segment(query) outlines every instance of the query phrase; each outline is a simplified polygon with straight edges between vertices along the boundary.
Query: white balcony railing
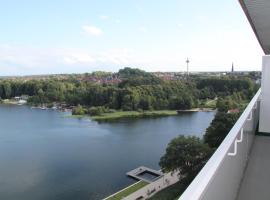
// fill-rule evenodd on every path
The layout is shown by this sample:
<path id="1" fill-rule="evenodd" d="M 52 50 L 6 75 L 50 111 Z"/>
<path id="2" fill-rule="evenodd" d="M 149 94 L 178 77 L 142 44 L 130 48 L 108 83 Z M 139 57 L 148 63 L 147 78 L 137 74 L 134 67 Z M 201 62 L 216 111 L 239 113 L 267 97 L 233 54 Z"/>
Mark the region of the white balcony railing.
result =
<path id="1" fill-rule="evenodd" d="M 197 200 L 201 199 L 210 200 L 231 200 L 236 199 L 239 188 L 248 159 L 250 151 L 259 120 L 260 97 L 261 93 L 261 88 L 251 101 L 224 140 L 219 147 L 193 181 L 182 195 L 179 200 Z"/>

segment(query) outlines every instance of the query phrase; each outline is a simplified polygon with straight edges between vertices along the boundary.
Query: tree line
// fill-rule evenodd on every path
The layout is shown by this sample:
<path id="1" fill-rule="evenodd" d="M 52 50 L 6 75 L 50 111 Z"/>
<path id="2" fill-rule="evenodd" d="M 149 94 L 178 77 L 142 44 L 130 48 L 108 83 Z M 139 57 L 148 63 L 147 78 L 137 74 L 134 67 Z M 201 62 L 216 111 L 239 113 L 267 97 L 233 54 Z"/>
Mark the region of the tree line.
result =
<path id="1" fill-rule="evenodd" d="M 246 78 L 241 79 L 219 78 L 203 78 L 205 79 L 196 78 L 187 80 L 169 81 L 165 81 L 151 74 L 138 69 L 124 68 L 118 72 L 118 76 L 121 78 L 122 82 L 118 84 L 98 84 L 85 81 L 80 81 L 73 78 L 62 80 L 58 80 L 54 78 L 43 80 L 0 80 L 0 99 L 7 99 L 22 95 L 30 95 L 29 103 L 37 105 L 58 102 L 66 103 L 71 106 L 75 106 L 79 105 L 89 107 L 103 106 L 110 109 L 133 110 L 152 110 L 175 109 L 189 109 L 198 106 L 201 100 L 208 99 L 212 99 L 216 97 L 224 98 L 229 95 L 240 92 L 241 99 L 248 99 L 254 93 L 255 85 L 250 79 Z"/>

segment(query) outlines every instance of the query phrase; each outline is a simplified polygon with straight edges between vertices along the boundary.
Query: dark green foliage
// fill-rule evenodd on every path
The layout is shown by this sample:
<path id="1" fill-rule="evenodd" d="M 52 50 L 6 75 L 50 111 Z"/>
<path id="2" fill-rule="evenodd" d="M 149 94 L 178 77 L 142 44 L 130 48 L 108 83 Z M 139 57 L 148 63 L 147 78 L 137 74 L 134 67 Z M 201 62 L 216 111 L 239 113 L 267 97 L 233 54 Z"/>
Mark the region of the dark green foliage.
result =
<path id="1" fill-rule="evenodd" d="M 161 84 L 162 82 L 162 80 L 156 77 L 152 76 L 150 77 L 141 77 L 129 78 L 125 80 L 122 81 L 119 85 L 119 87 L 123 88 L 125 87 L 129 87 L 143 85 L 150 85 Z"/>
<path id="2" fill-rule="evenodd" d="M 171 171 L 179 170 L 179 175 L 185 177 L 193 177 L 197 174 L 207 161 L 211 154 L 211 150 L 208 145 L 203 143 L 203 142 L 200 138 L 193 136 L 179 136 L 171 141 L 168 145 L 166 151 L 165 155 L 161 157 L 159 165 L 161 166 L 162 170 L 166 172 Z"/>
<path id="3" fill-rule="evenodd" d="M 156 194 L 152 197 L 151 196 L 150 200 L 178 200 L 180 195 L 182 194 L 190 183 L 190 180 L 189 182 L 185 181 L 182 178 L 182 180 L 162 190 Z"/>
<path id="4" fill-rule="evenodd" d="M 76 106 L 76 107 L 72 109 L 72 115 L 82 115 L 86 114 L 86 110 L 80 105 Z"/>
<path id="5" fill-rule="evenodd" d="M 161 79 L 151 74 L 139 69 L 127 68 L 123 68 L 125 69 L 120 69 L 118 73 L 119 77 L 123 80 L 122 81 L 119 85 L 120 88 L 132 87 L 136 86 L 145 85 L 153 85 L 162 84 L 163 82 Z"/>
<path id="6" fill-rule="evenodd" d="M 236 79 L 230 78 L 232 79 L 226 78 L 209 78 L 207 79 L 199 79 L 197 85 L 198 89 L 203 89 L 207 88 L 210 90 L 208 91 L 213 91 L 215 94 L 222 95 L 226 96 L 227 94 L 231 94 L 231 93 L 240 91 L 247 90 L 253 87 L 252 81 L 249 79 L 248 78 Z"/>
<path id="7" fill-rule="evenodd" d="M 183 94 L 185 95 L 170 98 L 170 108 L 173 109 L 177 109 L 181 110 L 188 109 L 192 108 L 194 106 L 194 102 L 192 96 L 188 94 Z"/>
<path id="8" fill-rule="evenodd" d="M 208 128 L 207 128 L 206 132 L 204 136 L 204 142 L 208 144 L 211 148 L 217 148 L 221 143 L 227 135 L 237 120 L 239 116 L 239 114 L 229 114 L 222 112 L 218 112 Z"/>
<path id="9" fill-rule="evenodd" d="M 237 103 L 234 101 L 233 101 L 231 97 L 226 97 L 228 98 L 219 98 L 216 105 L 218 110 L 218 111 L 222 112 L 226 112 L 231 109 L 234 109 L 238 107 Z"/>
<path id="10" fill-rule="evenodd" d="M 91 76 L 99 77 L 114 76 L 120 76 L 122 83 L 113 85 L 103 84 L 96 84 L 92 82 L 77 80 L 71 75 L 69 79 L 59 80 L 56 78 L 51 78 L 44 80 L 0 80 L 0 98 L 4 99 L 22 95 L 29 95 L 28 103 L 33 105 L 48 104 L 56 102 L 64 103 L 70 106 L 76 106 L 79 104 L 85 107 L 93 107 L 104 106 L 110 109 L 120 109 L 130 111 L 140 110 L 189 109 L 198 106 L 198 102 L 208 99 L 212 99 L 216 97 L 221 97 L 219 103 L 221 110 L 225 110 L 232 107 L 226 96 L 232 96 L 235 103 L 239 101 L 231 95 L 237 94 L 242 99 L 248 99 L 254 94 L 255 88 L 254 83 L 247 79 L 214 79 L 210 78 L 206 79 L 194 79 L 190 78 L 189 81 L 163 81 L 152 74 L 138 69 L 125 68 L 113 75 L 109 73 L 99 72 L 92 73 Z M 91 74 L 85 74 L 82 76 L 87 78 Z M 227 100 L 224 103 L 223 99 Z"/>
<path id="11" fill-rule="evenodd" d="M 123 79 L 133 78 L 138 77 L 153 77 L 153 75 L 137 68 L 133 68 L 125 67 L 124 69 L 120 69 L 118 73 L 119 77 Z"/>
<path id="12" fill-rule="evenodd" d="M 200 99 L 214 99 L 216 97 L 216 93 L 214 92 L 212 87 L 205 87 L 201 89 L 200 88 L 200 92 L 199 95 Z"/>
<path id="13" fill-rule="evenodd" d="M 109 109 L 104 107 L 105 106 L 100 106 L 94 107 L 95 106 L 91 107 L 88 109 L 88 114 L 92 116 L 96 116 L 101 115 L 101 114 L 110 112 L 110 111 Z"/>

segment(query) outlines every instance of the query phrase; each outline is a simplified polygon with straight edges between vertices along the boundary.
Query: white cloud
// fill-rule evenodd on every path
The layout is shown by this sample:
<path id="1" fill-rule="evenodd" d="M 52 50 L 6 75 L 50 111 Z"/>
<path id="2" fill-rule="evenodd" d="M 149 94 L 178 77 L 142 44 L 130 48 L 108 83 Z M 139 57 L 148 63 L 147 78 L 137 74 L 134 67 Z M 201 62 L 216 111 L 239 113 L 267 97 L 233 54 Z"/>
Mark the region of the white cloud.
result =
<path id="1" fill-rule="evenodd" d="M 27 46 L 0 45 L 0 69 L 1 75 L 32 74 L 61 73 L 74 73 L 89 72 L 99 70 L 115 71 L 126 66 L 135 67 L 141 67 L 145 70 L 152 71 L 175 71 L 186 70 L 185 60 L 188 56 L 191 62 L 190 67 L 190 71 L 206 71 L 231 70 L 231 62 L 235 62 L 235 70 L 260 70 L 262 51 L 252 31 L 245 31 L 245 29 L 225 29 L 221 30 L 211 30 L 199 35 L 195 32 L 188 37 L 184 37 L 174 42 L 169 40 L 165 45 L 157 39 L 145 46 L 138 47 L 130 46 L 135 50 L 133 51 L 124 48 L 108 49 L 101 51 L 82 49 L 67 48 L 63 49 L 49 48 L 50 49 L 40 48 L 35 48 Z M 141 27 L 141 31 L 146 31 L 145 27 Z"/>
<path id="2" fill-rule="evenodd" d="M 110 49 L 99 52 L 91 52 L 90 50 L 82 49 L 64 48 L 66 49 L 44 48 L 35 48 L 27 46 L 22 46 L 0 45 L 0 67 L 1 75 L 16 75 L 39 74 L 62 73 L 81 73 L 94 71 L 99 70 L 116 71 L 120 68 L 122 68 L 125 66 L 138 66 L 137 62 L 131 51 L 127 49 Z"/>
<path id="3" fill-rule="evenodd" d="M 103 33 L 103 31 L 99 28 L 95 26 L 85 25 L 82 27 L 85 34 L 93 36 L 101 36 Z"/>

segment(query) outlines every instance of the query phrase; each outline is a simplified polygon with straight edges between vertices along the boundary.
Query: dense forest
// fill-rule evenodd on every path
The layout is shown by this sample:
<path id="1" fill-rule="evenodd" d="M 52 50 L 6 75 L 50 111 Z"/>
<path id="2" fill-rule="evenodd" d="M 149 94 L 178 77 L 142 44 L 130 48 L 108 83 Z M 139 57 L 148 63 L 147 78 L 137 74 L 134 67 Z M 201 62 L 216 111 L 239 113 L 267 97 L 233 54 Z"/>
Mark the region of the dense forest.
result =
<path id="1" fill-rule="evenodd" d="M 136 110 L 153 110 L 176 109 L 189 109 L 195 107 L 199 107 L 201 103 L 206 99 L 213 99 L 219 96 L 219 107 L 225 109 L 232 107 L 240 100 L 250 99 L 258 88 L 251 79 L 246 77 L 238 78 L 228 76 L 209 78 L 192 78 L 170 81 L 166 81 L 159 78 L 150 73 L 137 69 L 125 68 L 118 71 L 117 75 L 122 81 L 116 84 L 99 84 L 86 81 L 77 80 L 73 78 L 62 80 L 54 78 L 43 80 L 0 80 L 0 99 L 7 99 L 23 95 L 30 95 L 28 102 L 33 105 L 52 104 L 56 102 L 64 103 L 71 106 L 76 106 L 80 105 L 85 108 L 98 107 L 102 106 L 108 109 L 123 110 L 127 111 Z"/>

